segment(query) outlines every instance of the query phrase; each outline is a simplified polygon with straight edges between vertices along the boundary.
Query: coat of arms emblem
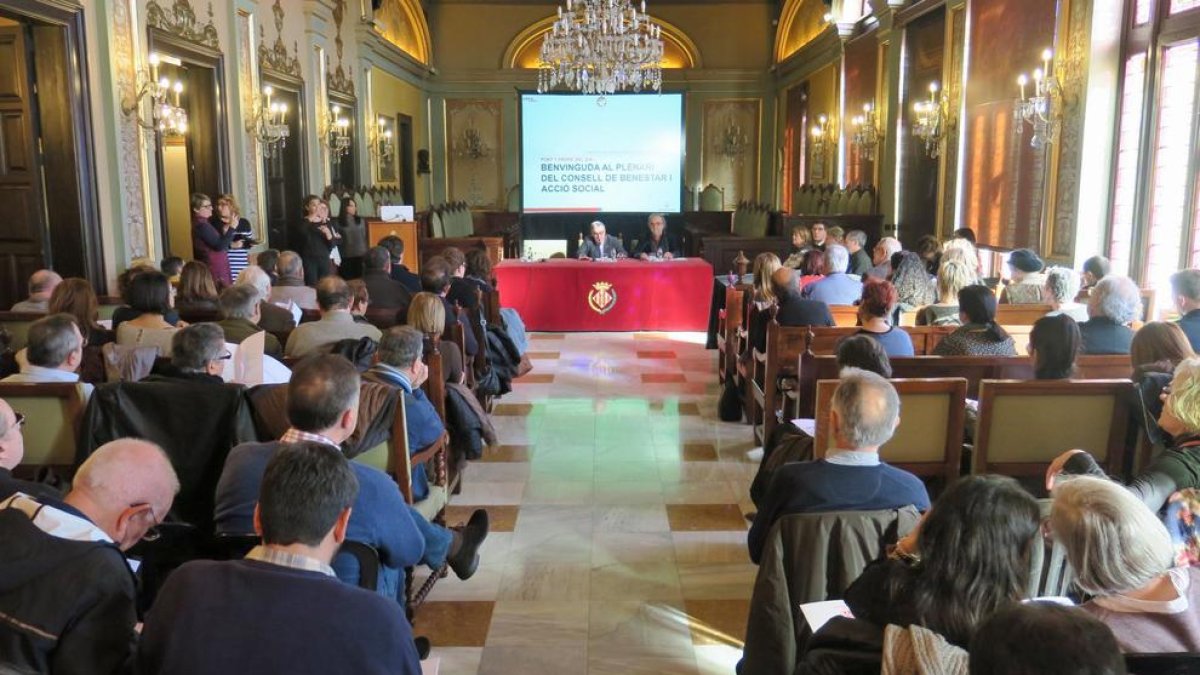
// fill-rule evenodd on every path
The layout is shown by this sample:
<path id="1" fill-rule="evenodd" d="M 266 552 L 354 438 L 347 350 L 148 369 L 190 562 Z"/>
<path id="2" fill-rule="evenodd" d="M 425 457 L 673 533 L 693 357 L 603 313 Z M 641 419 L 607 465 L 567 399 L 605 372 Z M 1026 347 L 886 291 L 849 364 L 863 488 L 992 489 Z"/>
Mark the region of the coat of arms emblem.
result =
<path id="1" fill-rule="evenodd" d="M 588 294 L 588 304 L 591 309 L 601 315 L 605 314 L 613 308 L 617 300 L 617 294 L 611 283 L 605 282 L 596 282 L 592 287 Z"/>

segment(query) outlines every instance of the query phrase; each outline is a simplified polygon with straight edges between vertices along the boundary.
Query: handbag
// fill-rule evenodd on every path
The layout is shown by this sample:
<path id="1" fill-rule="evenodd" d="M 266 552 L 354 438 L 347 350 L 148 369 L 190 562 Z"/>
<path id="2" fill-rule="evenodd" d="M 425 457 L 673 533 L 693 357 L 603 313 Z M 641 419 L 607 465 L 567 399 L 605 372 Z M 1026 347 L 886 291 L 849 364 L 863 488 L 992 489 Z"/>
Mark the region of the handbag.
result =
<path id="1" fill-rule="evenodd" d="M 742 420 L 743 414 L 743 407 L 741 393 L 736 385 L 735 378 L 729 376 L 725 381 L 723 387 L 718 403 L 718 415 L 721 420 L 727 422 L 737 422 Z"/>

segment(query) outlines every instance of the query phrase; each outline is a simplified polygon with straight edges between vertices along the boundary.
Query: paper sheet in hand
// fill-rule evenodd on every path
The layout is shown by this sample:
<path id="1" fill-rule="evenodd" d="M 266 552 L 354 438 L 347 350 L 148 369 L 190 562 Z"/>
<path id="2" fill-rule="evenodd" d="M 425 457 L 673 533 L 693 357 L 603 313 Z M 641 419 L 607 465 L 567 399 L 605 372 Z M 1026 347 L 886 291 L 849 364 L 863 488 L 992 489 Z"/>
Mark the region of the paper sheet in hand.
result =
<path id="1" fill-rule="evenodd" d="M 816 433 L 816 420 L 811 418 L 799 418 L 791 420 L 791 423 L 796 427 L 815 439 Z"/>
<path id="2" fill-rule="evenodd" d="M 832 600 L 800 604 L 800 609 L 811 630 L 815 633 L 832 618 L 840 616 L 848 618 L 855 618 L 843 600 Z"/>
<path id="3" fill-rule="evenodd" d="M 235 361 L 235 382 L 249 386 L 258 385 L 264 383 L 264 366 L 265 332 L 258 332 L 244 339 L 231 361 Z"/>

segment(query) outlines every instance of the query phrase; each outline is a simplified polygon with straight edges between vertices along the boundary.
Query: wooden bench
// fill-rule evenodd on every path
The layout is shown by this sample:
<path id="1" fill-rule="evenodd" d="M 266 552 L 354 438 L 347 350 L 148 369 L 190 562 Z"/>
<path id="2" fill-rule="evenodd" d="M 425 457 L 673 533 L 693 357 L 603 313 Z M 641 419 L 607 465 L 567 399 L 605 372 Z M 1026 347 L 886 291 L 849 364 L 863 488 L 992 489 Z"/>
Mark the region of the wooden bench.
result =
<path id="1" fill-rule="evenodd" d="M 20 476 L 33 478 L 38 469 L 47 468 L 66 481 L 75 473 L 77 443 L 85 405 L 81 386 L 73 383 L 0 383 L 0 398 L 6 401 L 12 409 L 25 415 L 29 422 L 22 431 L 25 445 L 24 457 L 15 472 Z"/>
<path id="2" fill-rule="evenodd" d="M 858 314 L 858 307 L 853 305 L 830 305 L 829 308 L 833 318 L 835 326 L 842 327 L 855 327 L 859 325 Z"/>
<path id="3" fill-rule="evenodd" d="M 747 380 L 747 390 L 748 418 L 760 443 L 765 443 L 778 424 L 777 415 L 779 409 L 781 386 L 785 378 L 795 378 L 799 356 L 807 349 L 810 331 L 808 326 L 786 327 L 773 320 L 767 324 L 766 352 L 752 350 L 752 374 Z M 762 415 L 761 438 L 757 420 L 760 411 Z"/>
<path id="4" fill-rule="evenodd" d="M 40 319 L 45 318 L 46 314 L 25 312 L 0 311 L 0 330 L 7 330 L 11 338 L 9 347 L 14 353 L 26 347 L 29 328 L 32 323 Z"/>
<path id="5" fill-rule="evenodd" d="M 817 355 L 831 355 L 835 353 L 838 342 L 845 337 L 858 334 L 861 328 L 857 327 L 812 327 L 808 351 Z M 938 343 L 956 328 L 952 326 L 907 326 L 898 328 L 908 334 L 912 342 L 916 354 L 920 355 L 931 354 Z"/>
<path id="6" fill-rule="evenodd" d="M 725 304 L 718 314 L 717 346 L 718 352 L 718 380 L 722 385 L 727 377 L 733 376 L 736 372 L 736 367 L 738 339 L 738 330 L 744 328 L 743 320 L 746 315 L 743 304 L 746 291 L 737 286 L 728 286 L 725 292 Z"/>

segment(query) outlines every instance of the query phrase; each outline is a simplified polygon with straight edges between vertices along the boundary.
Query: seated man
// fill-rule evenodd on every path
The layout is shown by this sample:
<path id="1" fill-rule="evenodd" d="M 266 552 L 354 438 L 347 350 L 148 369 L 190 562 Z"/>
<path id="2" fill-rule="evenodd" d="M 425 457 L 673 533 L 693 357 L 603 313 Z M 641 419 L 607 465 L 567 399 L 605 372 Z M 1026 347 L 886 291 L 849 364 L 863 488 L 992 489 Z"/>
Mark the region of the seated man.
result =
<path id="1" fill-rule="evenodd" d="M 648 219 L 648 233 L 633 252 L 634 255 L 643 260 L 649 260 L 653 258 L 668 260 L 683 256 L 682 246 L 677 238 L 665 232 L 666 228 L 665 215 L 658 213 L 650 215 Z"/>
<path id="2" fill-rule="evenodd" d="M 1186 335 L 1194 351 L 1200 350 L 1200 269 L 1186 269 L 1175 273 L 1171 277 L 1171 283 L 1172 293 L 1180 318 L 1177 323 Z"/>
<path id="3" fill-rule="evenodd" d="M 262 317 L 258 290 L 247 284 L 240 284 L 229 287 L 220 293 L 219 304 L 222 320 L 216 324 L 223 332 L 225 342 L 240 344 L 249 337 L 265 330 L 258 325 Z M 275 358 L 282 358 L 283 351 L 278 338 L 270 333 L 264 335 L 264 353 Z"/>
<path id="4" fill-rule="evenodd" d="M 412 272 L 403 264 L 405 245 L 403 240 L 396 236 L 391 235 L 379 241 L 379 245 L 388 250 L 391 257 L 391 268 L 390 275 L 394 280 L 398 281 L 413 294 L 421 292 L 420 276 Z"/>
<path id="5" fill-rule="evenodd" d="M 170 462 L 156 445 L 142 440 L 122 439 L 103 445 L 78 468 L 71 492 L 63 499 L 36 498 L 18 491 L 0 503 L 0 604 L 0 670 L 25 673 L 126 673 L 136 640 L 135 577 L 122 555 L 167 515 L 179 484 Z"/>
<path id="6" fill-rule="evenodd" d="M 78 383 L 80 379 L 78 371 L 83 359 L 83 351 L 86 343 L 73 316 L 63 313 L 43 317 L 29 326 L 25 359 L 19 373 L 11 375 L 0 381 L 7 383 Z M 84 382 L 81 387 L 85 403 L 93 391 L 93 385 Z"/>
<path id="7" fill-rule="evenodd" d="M 451 286 L 447 294 L 447 299 L 465 309 L 472 310 L 478 308 L 478 298 L 476 294 L 476 285 L 465 279 L 466 271 L 466 255 L 456 247 L 447 247 L 441 251 L 440 256 L 447 261 L 450 272 Z"/>
<path id="8" fill-rule="evenodd" d="M 322 354 L 297 364 L 288 386 L 288 419 L 292 426 L 278 442 L 244 443 L 230 450 L 217 485 L 214 524 L 218 533 L 243 534 L 253 531 L 254 504 L 259 498 L 259 486 L 268 462 L 283 444 L 305 442 L 323 443 L 335 448 L 352 435 L 357 425 L 360 378 L 353 366 L 342 357 Z M 448 563 L 459 578 L 468 579 L 478 567 L 478 549 L 488 531 L 487 511 L 477 510 L 460 533 L 430 523 L 405 502 L 395 482 L 380 470 L 352 461 L 351 467 L 360 485 L 348 525 L 347 538 L 373 546 L 379 553 L 381 565 L 378 591 L 403 603 L 404 599 L 404 568 L 421 562 L 436 570 Z M 358 581 L 358 569 L 350 557 L 338 557 L 333 563 L 339 579 L 352 584 Z"/>
<path id="9" fill-rule="evenodd" d="M 930 501 L 925 486 L 917 476 L 880 462 L 877 449 L 891 438 L 899 422 L 899 398 L 893 386 L 881 376 L 854 368 L 842 370 L 840 382 L 833 395 L 829 420 L 831 433 L 838 449 L 828 451 L 824 459 L 786 464 L 777 469 L 749 532 L 748 543 L 751 560 L 758 564 L 769 532 L 777 519 L 790 514 L 841 511 L 863 511 L 893 509 L 911 505 L 922 511 L 929 509 Z"/>
<path id="10" fill-rule="evenodd" d="M 884 237 L 877 242 L 872 252 L 872 260 L 873 266 L 866 272 L 866 276 L 882 279 L 888 279 L 891 274 L 891 257 L 903 249 L 901 243 L 893 237 Z"/>
<path id="11" fill-rule="evenodd" d="M 421 387 L 428 377 L 428 368 L 422 359 L 423 347 L 423 335 L 411 326 L 398 326 L 387 330 L 380 342 L 376 355 L 376 362 L 366 374 L 367 379 L 400 388 L 405 399 L 406 423 L 410 452 L 415 453 L 436 442 L 445 431 L 445 427 Z M 424 499 L 428 492 L 427 478 L 424 466 L 414 466 L 412 474 L 412 488 L 415 501 Z"/>
<path id="12" fill-rule="evenodd" d="M 137 656 L 139 674 L 301 673 L 419 675 L 421 670 L 409 623 L 398 606 L 371 593 L 337 581 L 329 564 L 344 541 L 354 538 L 350 523 L 360 488 L 351 464 L 333 447 L 317 441 L 280 446 L 263 468 L 259 501 L 253 509 L 254 530 L 263 541 L 242 560 L 187 562 L 169 577 L 147 618 Z"/>
<path id="13" fill-rule="evenodd" d="M 839 244 L 829 244 L 825 252 L 827 276 L 808 285 L 803 290 L 804 297 L 821 301 L 828 305 L 853 305 L 860 299 L 862 291 L 862 283 L 860 279 L 847 273 L 849 262 L 849 253 L 845 247 Z"/>
<path id="14" fill-rule="evenodd" d="M 249 265 L 238 274 L 236 285 L 248 285 L 256 290 L 259 302 L 261 317 L 257 323 L 261 329 L 270 332 L 285 332 L 294 329 L 297 323 L 291 311 L 271 303 L 270 299 L 273 291 L 270 273 L 256 265 Z"/>
<path id="15" fill-rule="evenodd" d="M 371 307 L 376 308 L 406 311 L 413 294 L 400 282 L 391 277 L 392 262 L 388 250 L 379 245 L 368 250 L 364 259 L 364 272 L 362 279 L 367 289 Z"/>
<path id="16" fill-rule="evenodd" d="M 302 258 L 298 253 L 291 251 L 283 251 L 279 256 L 276 267 L 279 280 L 274 284 L 269 297 L 270 302 L 283 307 L 293 303 L 302 309 L 318 309 L 317 293 L 314 289 L 305 285 L 304 280 L 304 271 Z"/>
<path id="17" fill-rule="evenodd" d="M 606 234 L 606 225 L 599 220 L 591 222 L 589 238 L 584 238 L 579 248 L 578 255 L 578 260 L 618 259 L 628 257 L 620 240 L 615 237 L 611 237 Z"/>
<path id="18" fill-rule="evenodd" d="M 1078 325 L 1082 341 L 1082 354 L 1129 354 L 1134 332 L 1128 325 L 1141 316 L 1141 299 L 1140 292 L 1135 283 L 1127 277 L 1109 275 L 1101 280 L 1094 288 L 1088 300 L 1088 320 Z"/>
<path id="19" fill-rule="evenodd" d="M 0 500 L 6 499 L 16 492 L 21 492 L 37 498 L 45 497 L 58 498 L 60 494 L 48 485 L 13 478 L 11 471 L 22 462 L 24 455 L 24 443 L 22 428 L 26 421 L 23 415 L 18 415 L 6 401 L 0 399 Z"/>
<path id="20" fill-rule="evenodd" d="M 452 282 L 452 272 L 449 262 L 440 256 L 436 256 L 427 260 L 421 270 L 421 282 L 423 291 L 432 293 L 441 297 L 445 306 L 447 324 L 455 317 L 463 328 L 466 355 L 473 358 L 479 349 L 478 342 L 465 313 L 461 315 L 455 309 L 456 305 L 448 297 Z"/>
<path id="21" fill-rule="evenodd" d="M 781 326 L 833 326 L 834 322 L 828 306 L 824 302 L 803 298 L 797 284 L 795 271 L 786 267 L 781 267 L 772 274 L 771 283 L 777 302 L 776 319 Z M 760 352 L 766 351 L 767 328 L 771 320 L 771 311 L 758 312 L 756 323 L 749 328 L 748 343 Z"/>
<path id="22" fill-rule="evenodd" d="M 141 381 L 146 382 L 173 382 L 184 381 L 200 383 L 224 384 L 223 375 L 226 361 L 230 358 L 230 353 L 225 347 L 225 337 L 220 325 L 213 323 L 200 323 L 189 326 L 178 331 L 172 336 L 170 364 L 156 365 L 152 374 Z"/>
<path id="23" fill-rule="evenodd" d="M 357 340 L 365 337 L 378 341 L 381 335 L 379 329 L 369 324 L 355 322 L 350 310 L 353 295 L 346 281 L 336 276 L 327 276 L 318 281 L 316 291 L 321 314 L 321 320 L 300 324 L 290 335 L 284 352 L 289 357 L 300 357 L 327 351 L 337 342 L 347 339 Z"/>
<path id="24" fill-rule="evenodd" d="M 47 313 L 49 300 L 55 288 L 62 280 L 61 276 L 52 270 L 42 269 L 33 273 L 28 281 L 29 297 L 13 305 L 11 311 L 15 312 L 38 313 Z"/>
<path id="25" fill-rule="evenodd" d="M 864 249 L 868 236 L 861 230 L 855 229 L 846 233 L 845 240 L 845 245 L 850 256 L 850 262 L 848 270 L 849 274 L 863 277 L 872 268 L 873 259 Z"/>

